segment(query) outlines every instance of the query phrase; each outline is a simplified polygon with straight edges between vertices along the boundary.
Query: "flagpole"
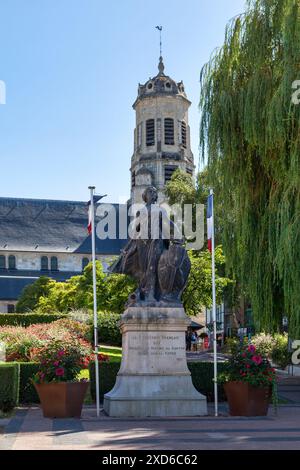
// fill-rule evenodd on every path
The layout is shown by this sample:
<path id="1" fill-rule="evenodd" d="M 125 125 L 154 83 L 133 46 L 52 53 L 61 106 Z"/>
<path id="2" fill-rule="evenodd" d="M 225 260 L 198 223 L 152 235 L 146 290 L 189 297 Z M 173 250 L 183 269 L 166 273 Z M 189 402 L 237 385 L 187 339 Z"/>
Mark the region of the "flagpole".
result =
<path id="1" fill-rule="evenodd" d="M 214 227 L 214 196 L 212 188 L 210 191 L 212 212 L 212 297 L 213 303 L 212 307 L 213 325 L 213 346 L 214 368 L 214 394 L 215 414 L 216 418 L 218 415 L 218 396 L 217 373 L 217 336 L 216 313 L 216 299 L 215 276 L 215 250 Z"/>
<path id="2" fill-rule="evenodd" d="M 98 348 L 98 324 L 97 311 L 96 272 L 96 257 L 95 234 L 95 221 L 94 200 L 94 196 L 95 186 L 89 186 L 90 192 L 91 216 L 91 224 L 92 246 L 92 258 L 93 280 L 93 310 L 94 332 L 94 340 L 95 362 L 95 370 L 96 396 L 96 403 L 97 417 L 99 417 L 100 411 L 100 401 L 99 378 L 99 371 Z"/>

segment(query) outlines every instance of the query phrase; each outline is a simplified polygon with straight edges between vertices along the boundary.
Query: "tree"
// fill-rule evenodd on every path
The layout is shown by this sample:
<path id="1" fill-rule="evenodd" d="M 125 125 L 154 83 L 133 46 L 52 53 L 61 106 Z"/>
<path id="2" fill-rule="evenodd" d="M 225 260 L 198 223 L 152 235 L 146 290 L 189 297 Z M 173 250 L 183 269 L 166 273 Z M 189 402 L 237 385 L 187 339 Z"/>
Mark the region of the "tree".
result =
<path id="1" fill-rule="evenodd" d="M 201 101 L 202 113 L 200 131 L 200 141 L 204 161 L 207 154 L 209 181 L 213 184 L 217 199 L 222 198 L 225 215 L 222 230 L 222 241 L 227 262 L 251 300 L 256 327 L 272 332 L 280 329 L 283 313 L 289 318 L 289 332 L 296 338 L 300 333 L 300 153 L 300 107 L 292 103 L 292 84 L 299 76 L 300 48 L 300 3 L 296 0 L 249 0 L 246 13 L 233 19 L 226 29 L 224 44 L 204 67 L 201 74 Z"/>
<path id="2" fill-rule="evenodd" d="M 82 275 L 75 276 L 64 282 L 57 282 L 48 278 L 41 277 L 33 284 L 27 287 L 17 305 L 18 311 L 23 312 L 30 310 L 34 310 L 43 313 L 60 312 L 65 313 L 75 309 L 82 309 L 93 310 L 93 294 L 92 263 L 86 266 Z M 135 281 L 127 276 L 119 274 L 106 275 L 103 271 L 101 262 L 96 261 L 96 279 L 97 305 L 99 311 L 106 311 L 114 313 L 122 313 L 129 295 L 136 287 Z"/>
<path id="3" fill-rule="evenodd" d="M 40 298 L 48 295 L 52 287 L 56 282 L 45 276 L 41 276 L 38 280 L 24 288 L 18 301 L 16 307 L 16 311 L 21 313 L 33 311 L 38 303 Z"/>
<path id="4" fill-rule="evenodd" d="M 183 294 L 183 303 L 185 310 L 188 315 L 197 315 L 203 307 L 211 307 L 212 303 L 212 276 L 211 255 L 208 250 L 198 252 L 194 252 L 190 250 L 189 255 L 191 263 L 191 269 L 186 289 Z M 221 270 L 225 262 L 221 247 L 220 246 L 215 250 L 216 270 L 216 296 L 217 302 L 221 303 L 223 300 L 223 296 L 224 288 L 233 282 L 228 278 L 218 275 L 218 271 Z"/>
<path id="5" fill-rule="evenodd" d="M 191 271 L 188 280 L 187 286 L 183 294 L 183 302 L 185 310 L 188 315 L 197 315 L 203 307 L 211 307 L 212 303 L 212 278 L 211 257 L 210 253 L 204 246 L 202 250 L 191 250 L 188 252 L 191 263 Z M 181 170 L 177 170 L 173 174 L 171 180 L 167 183 L 165 191 L 168 198 L 169 204 L 180 204 L 182 207 L 185 203 L 194 205 L 198 204 L 206 204 L 209 192 L 208 177 L 207 170 L 198 173 L 196 180 L 196 186 L 192 177 Z M 230 286 L 234 284 L 229 278 L 224 276 L 225 257 L 223 256 L 222 247 L 218 246 L 215 251 L 216 267 L 216 288 L 217 300 L 221 303 L 225 287 Z M 218 205 L 218 212 L 220 212 L 220 205 Z"/>

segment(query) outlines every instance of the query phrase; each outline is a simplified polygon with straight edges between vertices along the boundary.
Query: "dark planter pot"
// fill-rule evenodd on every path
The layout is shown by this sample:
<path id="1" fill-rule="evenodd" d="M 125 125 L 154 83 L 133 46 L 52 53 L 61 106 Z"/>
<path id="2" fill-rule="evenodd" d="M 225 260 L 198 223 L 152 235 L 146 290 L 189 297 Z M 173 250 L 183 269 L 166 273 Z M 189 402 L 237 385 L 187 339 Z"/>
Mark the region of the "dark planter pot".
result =
<path id="1" fill-rule="evenodd" d="M 64 382 L 56 383 L 52 383 L 34 384 L 37 392 L 39 396 L 44 417 L 51 418 L 68 418 L 73 417 L 80 418 L 84 399 L 89 383 L 87 382 Z"/>
<path id="2" fill-rule="evenodd" d="M 223 384 L 229 407 L 229 412 L 231 416 L 267 416 L 271 395 L 269 387 L 254 387 L 244 382 L 234 381 Z"/>

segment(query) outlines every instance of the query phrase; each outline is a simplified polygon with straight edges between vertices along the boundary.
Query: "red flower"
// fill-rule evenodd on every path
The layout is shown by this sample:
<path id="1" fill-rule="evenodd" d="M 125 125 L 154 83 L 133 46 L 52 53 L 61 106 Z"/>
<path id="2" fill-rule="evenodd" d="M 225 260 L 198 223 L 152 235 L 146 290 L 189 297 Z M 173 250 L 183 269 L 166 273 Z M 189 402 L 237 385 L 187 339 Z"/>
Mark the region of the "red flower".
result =
<path id="1" fill-rule="evenodd" d="M 58 367 L 60 368 L 57 368 L 55 372 L 56 376 L 63 376 L 64 374 L 64 368 L 62 367 Z"/>
<path id="2" fill-rule="evenodd" d="M 258 365 L 260 365 L 262 362 L 262 357 L 258 355 L 252 357 L 253 362 L 254 362 Z"/>
<path id="3" fill-rule="evenodd" d="M 55 361 L 54 360 L 53 365 L 57 367 L 59 365 L 59 361 Z"/>
<path id="4" fill-rule="evenodd" d="M 64 356 L 65 352 L 63 350 L 59 350 L 61 351 L 58 351 L 57 356 L 60 357 Z"/>
<path id="5" fill-rule="evenodd" d="M 255 346 L 251 344 L 251 345 L 248 346 L 248 351 L 252 353 L 254 353 L 256 351 L 256 347 Z"/>

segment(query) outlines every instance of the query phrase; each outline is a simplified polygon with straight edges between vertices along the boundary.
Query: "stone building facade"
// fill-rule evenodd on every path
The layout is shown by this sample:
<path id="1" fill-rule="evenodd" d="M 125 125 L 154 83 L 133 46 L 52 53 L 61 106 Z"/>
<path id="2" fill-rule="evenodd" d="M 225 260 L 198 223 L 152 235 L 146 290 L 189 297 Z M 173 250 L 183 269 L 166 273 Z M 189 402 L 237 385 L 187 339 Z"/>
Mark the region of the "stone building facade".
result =
<path id="1" fill-rule="evenodd" d="M 18 299 L 25 286 L 34 282 L 42 275 L 50 277 L 58 281 L 64 281 L 75 275 L 79 275 L 91 260 L 91 237 L 87 234 L 88 212 L 87 202 L 79 201 L 44 200 L 32 199 L 0 198 L 0 313 L 13 312 Z M 96 246 L 97 257 L 105 269 L 115 256 L 119 254 L 126 241 L 121 239 L 108 239 L 102 240 L 97 237 Z M 114 205 L 117 215 L 120 205 Z"/>
<path id="2" fill-rule="evenodd" d="M 190 131 L 188 119 L 188 110 L 191 104 L 186 95 L 183 82 L 177 83 L 164 73 L 164 66 L 162 57 L 160 57 L 158 68 L 159 72 L 155 77 L 151 78 L 143 85 L 139 85 L 137 98 L 133 106 L 136 113 L 136 126 L 134 132 L 134 151 L 131 162 L 131 203 L 141 203 L 143 190 L 149 185 L 153 185 L 158 189 L 159 195 L 158 203 L 165 201 L 164 189 L 165 185 L 171 178 L 174 171 L 178 168 L 194 176 L 194 160 L 190 145 Z"/>

